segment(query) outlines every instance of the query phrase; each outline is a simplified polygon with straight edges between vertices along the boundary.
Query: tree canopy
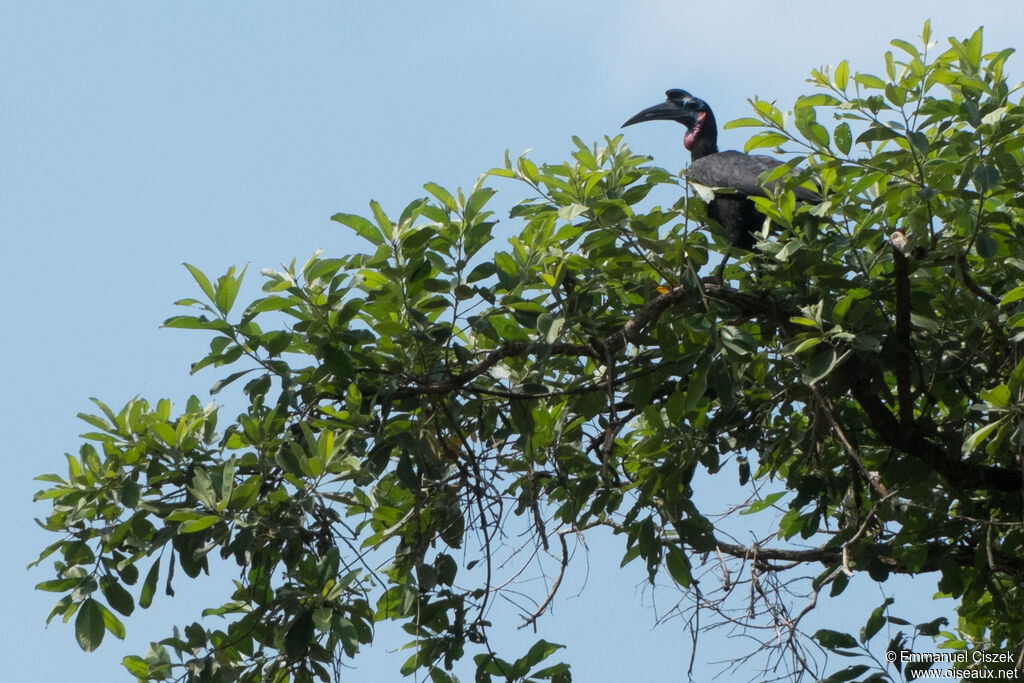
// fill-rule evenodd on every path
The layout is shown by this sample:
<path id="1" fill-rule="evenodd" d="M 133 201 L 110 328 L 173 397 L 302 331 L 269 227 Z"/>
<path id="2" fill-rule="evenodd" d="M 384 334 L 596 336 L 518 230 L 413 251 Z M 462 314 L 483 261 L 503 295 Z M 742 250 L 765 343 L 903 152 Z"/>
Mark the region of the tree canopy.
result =
<path id="1" fill-rule="evenodd" d="M 985 54 L 981 31 L 937 49 L 926 26 L 919 45 L 895 39 L 882 76 L 852 72 L 846 62 L 811 72 L 814 89 L 786 112 L 755 98 L 751 115 L 727 126 L 757 128 L 745 148 L 783 152 L 787 163 L 761 180 L 779 189 L 755 201 L 768 220 L 753 254 L 733 251 L 704 214 L 709 192 L 633 153 L 618 136 L 592 146 L 576 138 L 570 162 L 538 165 L 526 157 L 508 158 L 463 193 L 431 184 L 395 218 L 374 202 L 370 217 L 339 213 L 333 219 L 366 240 L 366 254 L 324 255 L 264 273 L 263 297 L 239 303 L 243 269 L 212 278 L 188 266 L 202 296 L 176 302 L 189 310 L 164 324 L 210 335 L 209 352 L 191 367 L 221 371 L 212 393 L 235 390 L 248 407 L 232 419 L 194 397 L 183 407 L 137 398 L 115 410 L 99 402 L 66 473 L 41 475 L 52 508 L 42 525 L 59 537 L 38 559 L 53 558 L 53 576 L 37 587 L 62 594 L 49 617 L 71 621 L 85 651 L 126 632 L 121 618 L 207 571 L 237 574 L 234 592 L 123 665 L 140 681 L 327 681 L 375 640 L 375 623 L 397 621 L 412 641 L 402 672 L 439 683 L 454 680 L 453 663 L 472 656 L 478 681 L 569 681 L 572 655 L 543 637 L 526 653 L 509 653 L 489 635 L 495 600 L 524 568 L 539 562 L 552 580 L 533 595 L 537 609 L 522 618 L 540 632 L 576 540 L 598 527 L 610 527 L 623 542 L 622 562 L 642 562 L 651 579 L 675 583 L 689 613 L 706 613 L 690 630 L 728 622 L 751 633 L 772 624 L 751 661 L 785 679 L 895 681 L 918 670 L 885 663 L 882 651 L 922 646 L 1013 653 L 1011 661 L 958 663 L 963 668 L 1013 668 L 1024 640 L 1024 147 L 1024 105 L 1003 71 L 1010 49 Z M 897 615 L 891 599 L 866 607 L 860 633 L 802 628 L 820 593 L 839 595 L 858 574 L 880 584 L 898 574 L 919 576 L 956 601 L 957 619 L 913 624 Z M 767 518 L 774 532 L 755 542 L 737 542 L 694 500 L 696 472 L 744 498 L 734 512 Z M 493 244 L 495 183 L 520 191 L 507 246 Z M 824 202 L 799 204 L 792 189 L 814 186 Z M 708 277 L 712 260 L 733 254 L 722 278 Z"/>

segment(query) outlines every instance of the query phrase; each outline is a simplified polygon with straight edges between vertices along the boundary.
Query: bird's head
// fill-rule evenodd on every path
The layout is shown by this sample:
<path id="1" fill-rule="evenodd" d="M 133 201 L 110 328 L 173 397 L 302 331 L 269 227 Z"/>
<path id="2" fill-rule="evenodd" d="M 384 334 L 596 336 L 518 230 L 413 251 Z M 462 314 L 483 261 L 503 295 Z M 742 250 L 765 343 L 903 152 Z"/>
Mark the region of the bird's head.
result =
<path id="1" fill-rule="evenodd" d="M 713 113 L 707 103 L 684 90 L 678 89 L 671 89 L 666 92 L 666 101 L 640 111 L 625 122 L 623 127 L 646 121 L 659 120 L 673 120 L 687 127 L 687 131 L 684 137 L 684 146 L 692 152 L 696 152 L 695 146 L 708 147 L 707 152 L 717 151 L 717 128 Z"/>

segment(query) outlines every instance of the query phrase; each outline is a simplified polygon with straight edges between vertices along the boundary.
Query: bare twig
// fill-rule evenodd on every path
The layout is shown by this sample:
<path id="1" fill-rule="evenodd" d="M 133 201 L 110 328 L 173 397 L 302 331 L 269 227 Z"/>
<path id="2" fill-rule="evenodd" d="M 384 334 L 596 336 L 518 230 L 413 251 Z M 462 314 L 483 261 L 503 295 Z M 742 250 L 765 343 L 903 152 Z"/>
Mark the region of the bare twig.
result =
<path id="1" fill-rule="evenodd" d="M 549 591 L 547 596 L 540 606 L 528 617 L 524 618 L 524 623 L 517 628 L 521 629 L 530 626 L 535 626 L 537 620 L 548 608 L 555 596 L 563 580 L 569 561 L 568 547 L 565 538 L 568 533 L 575 533 L 576 529 L 565 529 L 558 532 L 558 537 L 560 542 L 562 554 L 559 570 Z"/>

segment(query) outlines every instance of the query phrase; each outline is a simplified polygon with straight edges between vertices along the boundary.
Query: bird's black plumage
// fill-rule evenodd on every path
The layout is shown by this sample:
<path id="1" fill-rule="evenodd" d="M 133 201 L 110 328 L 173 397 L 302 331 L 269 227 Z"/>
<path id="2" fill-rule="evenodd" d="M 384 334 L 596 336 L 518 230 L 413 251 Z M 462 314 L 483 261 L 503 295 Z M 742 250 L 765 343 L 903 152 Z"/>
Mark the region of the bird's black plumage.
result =
<path id="1" fill-rule="evenodd" d="M 764 225 L 765 216 L 758 211 L 749 196 L 765 196 L 765 187 L 758 181 L 761 174 L 780 165 L 778 160 L 765 156 L 745 154 L 737 151 L 717 151 L 717 124 L 713 113 L 707 103 L 684 90 L 671 89 L 666 92 L 666 101 L 643 110 L 626 121 L 623 127 L 650 120 L 672 120 L 687 126 L 683 144 L 691 154 L 691 163 L 686 172 L 687 177 L 697 183 L 714 188 L 729 188 L 729 192 L 715 192 L 715 198 L 708 204 L 708 216 L 721 225 L 730 244 L 750 251 L 754 244 L 753 233 Z M 808 190 L 799 187 L 794 191 L 798 200 L 817 203 L 821 198 Z"/>

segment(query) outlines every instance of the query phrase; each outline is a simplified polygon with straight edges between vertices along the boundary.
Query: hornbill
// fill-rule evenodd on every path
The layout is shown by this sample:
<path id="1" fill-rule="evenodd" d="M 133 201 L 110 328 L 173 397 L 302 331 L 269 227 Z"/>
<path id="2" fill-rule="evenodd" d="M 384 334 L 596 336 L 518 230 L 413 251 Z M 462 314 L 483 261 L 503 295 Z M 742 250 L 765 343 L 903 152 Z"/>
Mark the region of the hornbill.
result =
<path id="1" fill-rule="evenodd" d="M 681 89 L 669 89 L 666 101 L 643 110 L 627 120 L 623 127 L 650 120 L 671 120 L 685 125 L 684 146 L 691 154 L 691 163 L 685 173 L 688 178 L 700 184 L 714 188 L 730 188 L 731 192 L 717 192 L 707 208 L 708 216 L 721 225 L 730 244 L 748 251 L 752 250 L 754 243 L 753 233 L 764 225 L 765 216 L 758 211 L 749 196 L 766 194 L 758 176 L 780 165 L 780 161 L 767 156 L 751 155 L 736 151 L 719 152 L 717 144 L 717 124 L 711 109 L 706 102 Z M 800 187 L 793 189 L 797 200 L 818 204 L 822 198 L 809 190 Z"/>

